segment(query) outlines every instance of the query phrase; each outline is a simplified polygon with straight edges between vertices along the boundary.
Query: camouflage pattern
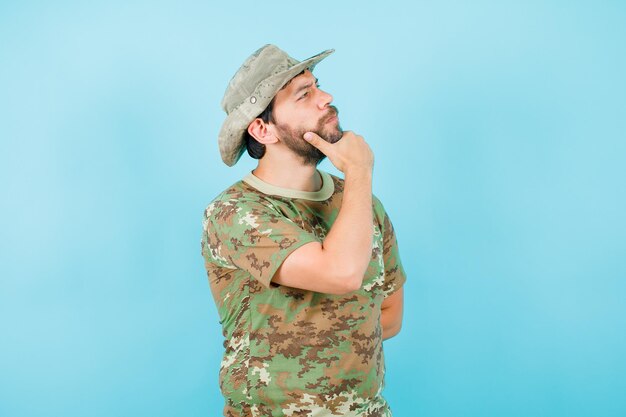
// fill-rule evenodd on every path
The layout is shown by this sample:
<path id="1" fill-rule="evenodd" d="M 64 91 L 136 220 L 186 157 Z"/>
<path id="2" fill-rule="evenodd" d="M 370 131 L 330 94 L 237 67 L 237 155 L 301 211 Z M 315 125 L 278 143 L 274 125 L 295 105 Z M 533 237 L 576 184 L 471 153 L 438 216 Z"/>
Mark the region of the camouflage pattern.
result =
<path id="1" fill-rule="evenodd" d="M 374 222 L 375 228 L 371 260 L 360 289 L 345 295 L 330 295 L 278 285 L 271 282 L 272 276 L 286 257 L 297 248 L 311 241 L 323 242 L 341 207 L 344 180 L 320 170 L 326 181 L 332 180 L 333 189 L 331 197 L 321 201 L 265 194 L 242 179 L 217 196 L 206 208 L 203 221 L 202 250 L 211 290 L 218 310 L 223 330 L 225 350 L 219 373 L 220 388 L 225 398 L 224 415 L 229 417 L 256 416 L 391 416 L 391 410 L 382 395 L 385 369 L 380 319 L 382 300 L 402 286 L 406 278 L 399 256 L 397 242 L 392 224 L 379 199 L 373 196 Z"/>

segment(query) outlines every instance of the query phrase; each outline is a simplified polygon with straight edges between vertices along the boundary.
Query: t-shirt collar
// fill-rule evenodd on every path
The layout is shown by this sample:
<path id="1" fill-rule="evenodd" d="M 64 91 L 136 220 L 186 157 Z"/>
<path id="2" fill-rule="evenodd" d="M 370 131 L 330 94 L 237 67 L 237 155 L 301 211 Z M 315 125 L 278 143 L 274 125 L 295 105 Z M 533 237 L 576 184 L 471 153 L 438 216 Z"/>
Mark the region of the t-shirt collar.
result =
<path id="1" fill-rule="evenodd" d="M 280 187 L 268 183 L 255 176 L 251 170 L 243 179 L 243 181 L 262 192 L 271 195 L 276 195 L 289 198 L 310 200 L 315 201 L 322 201 L 331 197 L 334 192 L 334 183 L 330 174 L 324 171 L 318 170 L 322 179 L 322 186 L 320 190 L 311 192 Z"/>

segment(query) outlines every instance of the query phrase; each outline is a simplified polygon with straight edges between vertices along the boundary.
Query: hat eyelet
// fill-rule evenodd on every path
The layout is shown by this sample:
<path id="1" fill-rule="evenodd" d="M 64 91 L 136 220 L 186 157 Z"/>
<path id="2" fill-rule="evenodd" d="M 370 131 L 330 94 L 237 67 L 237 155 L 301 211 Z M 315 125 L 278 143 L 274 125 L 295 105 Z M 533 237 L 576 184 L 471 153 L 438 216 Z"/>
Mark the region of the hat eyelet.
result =
<path id="1" fill-rule="evenodd" d="M 257 100 L 255 96 L 251 96 L 250 98 L 250 102 L 253 104 L 255 104 Z"/>

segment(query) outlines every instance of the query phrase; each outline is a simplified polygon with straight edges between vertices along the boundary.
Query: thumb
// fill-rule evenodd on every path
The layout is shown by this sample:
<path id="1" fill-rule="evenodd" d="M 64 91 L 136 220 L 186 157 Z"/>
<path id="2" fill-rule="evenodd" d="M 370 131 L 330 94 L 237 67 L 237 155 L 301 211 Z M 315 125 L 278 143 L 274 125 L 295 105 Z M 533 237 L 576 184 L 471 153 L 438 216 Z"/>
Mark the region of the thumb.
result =
<path id="1" fill-rule="evenodd" d="M 314 132 L 306 132 L 303 136 L 305 140 L 325 154 L 330 150 L 329 148 L 330 144 Z"/>

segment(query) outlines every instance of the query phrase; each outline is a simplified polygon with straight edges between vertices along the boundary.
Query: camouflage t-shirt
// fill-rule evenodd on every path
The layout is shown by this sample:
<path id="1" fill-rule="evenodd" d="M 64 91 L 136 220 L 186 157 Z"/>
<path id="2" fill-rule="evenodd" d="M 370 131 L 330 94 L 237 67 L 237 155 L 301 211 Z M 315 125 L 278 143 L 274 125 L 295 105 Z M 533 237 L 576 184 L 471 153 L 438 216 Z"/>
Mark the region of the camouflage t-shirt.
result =
<path id="1" fill-rule="evenodd" d="M 324 184 L 319 191 L 309 192 L 277 187 L 262 181 L 251 173 L 218 195 L 206 208 L 203 221 L 202 250 L 211 290 L 218 310 L 223 330 L 225 351 L 219 373 L 220 388 L 225 398 L 224 416 L 391 416 L 391 410 L 382 395 L 385 370 L 380 319 L 382 300 L 402 286 L 406 278 L 400 259 L 394 229 L 379 199 L 373 196 L 374 231 L 371 261 L 360 289 L 344 295 L 331 295 L 279 285 L 271 282 L 274 273 L 291 252 L 310 241 L 323 242 L 341 208 L 344 180 L 319 169 Z"/>

